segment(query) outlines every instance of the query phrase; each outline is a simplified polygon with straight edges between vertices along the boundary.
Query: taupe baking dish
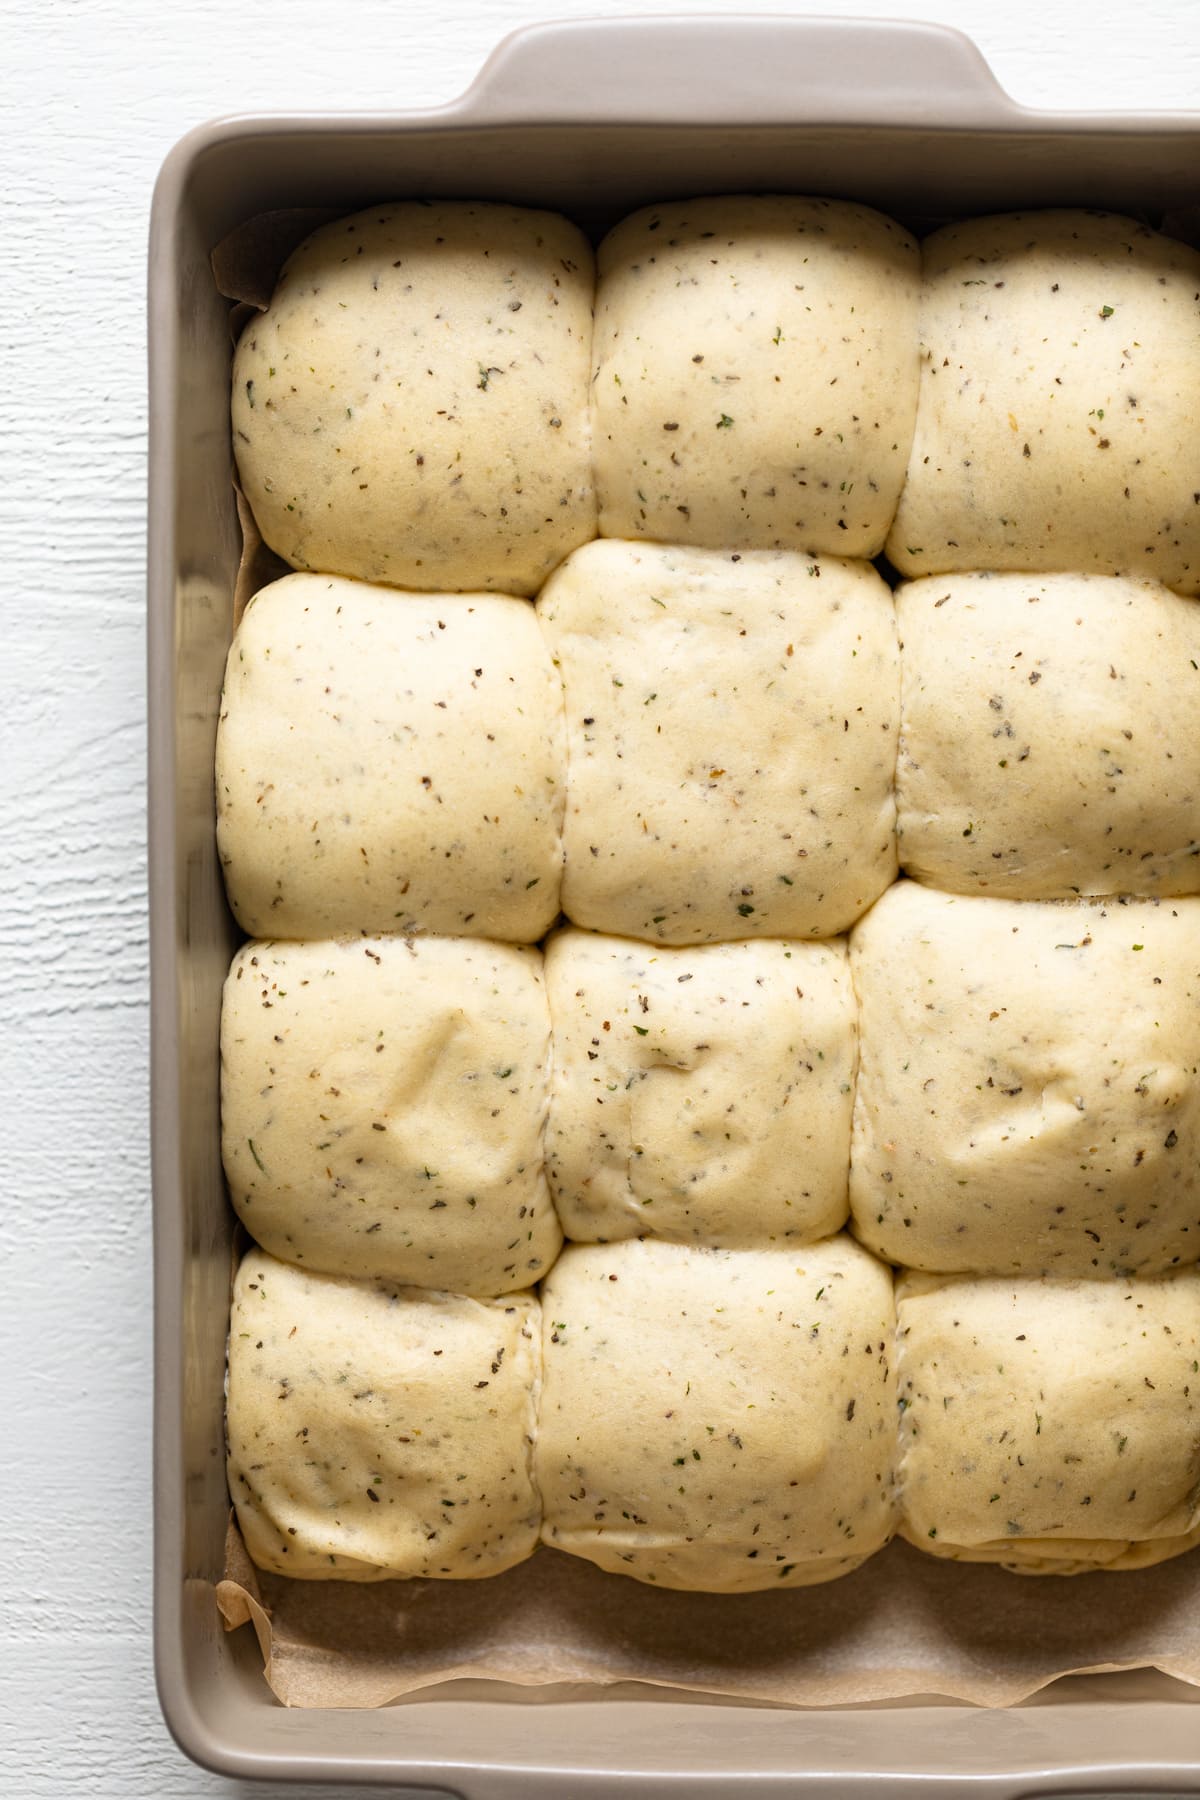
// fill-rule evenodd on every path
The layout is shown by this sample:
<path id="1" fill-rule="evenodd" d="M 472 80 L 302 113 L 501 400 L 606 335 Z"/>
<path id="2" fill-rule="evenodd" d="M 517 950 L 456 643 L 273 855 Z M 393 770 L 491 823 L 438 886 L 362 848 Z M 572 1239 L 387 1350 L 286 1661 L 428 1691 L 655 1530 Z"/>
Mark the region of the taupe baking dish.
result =
<path id="1" fill-rule="evenodd" d="M 283 207 L 354 207 L 406 195 L 472 196 L 552 206 L 595 228 L 643 202 L 689 193 L 770 189 L 856 197 L 919 225 L 937 217 L 1030 205 L 1092 203 L 1157 219 L 1200 204 L 1200 115 L 1049 115 L 1015 106 L 967 40 L 944 28 L 864 21 L 712 16 L 539 26 L 505 40 L 463 98 L 429 112 L 236 118 L 194 130 L 168 156 L 155 191 L 150 248 L 149 746 L 156 1310 L 155 1636 L 159 1690 L 168 1723 L 186 1753 L 227 1775 L 405 1784 L 486 1798 L 611 1795 L 622 1778 L 641 1793 L 897 1795 L 922 1790 L 1003 1797 L 1127 1788 L 1200 1791 L 1200 1695 L 1150 1673 L 1072 1681 L 1015 1710 L 992 1712 L 933 1702 L 803 1711 L 696 1700 L 656 1689 L 526 1690 L 459 1681 L 374 1712 L 284 1710 L 268 1692 L 249 1632 L 224 1635 L 215 1603 L 228 1506 L 223 1461 L 223 1368 L 233 1216 L 225 1200 L 217 1138 L 219 990 L 237 936 L 225 905 L 214 843 L 213 740 L 240 548 L 228 427 L 229 313 L 212 280 L 209 252 L 231 229 L 260 212 Z"/>

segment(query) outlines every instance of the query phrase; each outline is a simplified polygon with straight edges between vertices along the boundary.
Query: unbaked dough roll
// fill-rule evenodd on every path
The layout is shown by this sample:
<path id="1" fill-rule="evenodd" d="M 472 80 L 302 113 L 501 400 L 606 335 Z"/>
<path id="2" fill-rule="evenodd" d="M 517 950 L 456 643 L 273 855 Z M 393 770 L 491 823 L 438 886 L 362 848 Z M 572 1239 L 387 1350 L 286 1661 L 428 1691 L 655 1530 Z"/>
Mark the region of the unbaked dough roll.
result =
<path id="1" fill-rule="evenodd" d="M 854 1230 L 872 1250 L 893 1262 L 928 1271 L 1107 1277 L 1162 1271 L 1200 1258 L 1200 901 L 1023 902 L 947 896 L 904 881 L 893 888 L 854 931 L 850 960 L 860 1007 L 860 1065 L 855 1101 L 850 1193 Z"/>
<path id="2" fill-rule="evenodd" d="M 762 195 L 698 199 L 645 208 L 620 223 L 600 245 L 594 378 L 595 464 L 603 536 L 655 538 L 712 547 L 779 548 L 871 558 L 881 550 L 899 497 L 913 432 L 917 400 L 919 251 L 913 238 L 890 219 L 862 206 L 834 200 Z"/>
<path id="3" fill-rule="evenodd" d="M 246 325 L 234 357 L 233 442 L 243 485 L 266 543 L 294 566 L 418 589 L 493 589 L 532 595 L 554 564 L 595 530 L 587 409 L 592 334 L 593 256 L 583 233 L 559 215 L 498 205 L 446 201 L 387 204 L 319 228 L 289 257 L 266 313 Z"/>
<path id="4" fill-rule="evenodd" d="M 1193 1269 L 1154 1279 L 1091 1281 L 905 1276 L 898 1285 L 902 1534 L 929 1553 L 965 1561 L 996 1562 L 1022 1573 L 1064 1574 L 1145 1566 L 1180 1553 L 1200 1540 L 1200 1273 Z"/>
<path id="5" fill-rule="evenodd" d="M 1083 893 L 1192 894 L 1200 891 L 1200 607 L 1151 581 L 1083 575 L 962 575 L 933 578 L 901 586 L 896 596 L 902 652 L 902 718 L 897 782 L 898 834 L 902 865 L 916 878 L 947 890 L 1045 900 Z"/>
<path id="6" fill-rule="evenodd" d="M 247 1550 L 258 1567 L 292 1578 L 370 1581 L 395 1577 L 473 1578 L 498 1574 L 526 1558 L 537 1544 L 541 1508 L 530 1467 L 540 1369 L 539 1304 L 528 1293 L 488 1302 L 319 1274 L 290 1267 L 255 1248 L 245 1257 L 236 1276 L 230 1332 L 227 1419 L 229 1485 Z"/>
<path id="7" fill-rule="evenodd" d="M 559 912 L 565 772 L 561 687 L 528 603 L 495 595 L 406 595 L 334 577 L 293 574 L 266 587 L 250 602 L 229 652 L 217 738 L 216 779 L 219 849 L 230 905 L 246 933 L 260 938 L 318 938 L 354 932 L 435 932 L 534 942 Z"/>
<path id="8" fill-rule="evenodd" d="M 659 947 L 567 929 L 547 944 L 546 977 L 553 1026 L 554 1072 L 546 1140 L 547 1170 L 560 1218 L 570 1238 L 600 1242 L 647 1234 L 676 1241 L 751 1248 L 825 1238 L 845 1223 L 857 1021 L 843 939 L 821 944 L 764 939 L 690 949 Z"/>
<path id="9" fill-rule="evenodd" d="M 908 475 L 887 547 L 892 563 L 908 576 L 967 569 L 1066 570 L 1145 573 L 1186 594 L 1200 593 L 1200 368 L 1196 322 L 1200 253 L 1119 215 L 1080 211 L 1048 211 L 977 219 L 948 226 L 926 239 L 920 327 L 922 354 L 920 399 Z"/>
<path id="10" fill-rule="evenodd" d="M 542 1167 L 542 1137 L 548 1102 L 550 1020 L 538 951 L 469 939 L 376 937 L 302 943 L 250 943 L 237 954 L 225 986 L 221 1033 L 223 1157 L 231 1198 L 248 1231 L 270 1252 L 307 1268 L 479 1295 L 495 1295 L 531 1286 L 552 1262 L 562 1242 Z"/>
<path id="11" fill-rule="evenodd" d="M 571 556 L 542 591 L 537 610 L 565 685 L 569 769 L 563 908 L 573 923 L 674 945 L 748 937 L 826 937 L 842 932 L 885 889 L 896 871 L 893 783 L 899 712 L 898 652 L 891 594 L 870 565 L 782 552 L 726 553 L 607 540 L 594 542 Z"/>
<path id="12" fill-rule="evenodd" d="M 894 1304 L 890 1272 L 841 1235 L 804 1250 L 729 1251 L 635 1239 L 611 1246 L 568 1246 L 543 1286 L 544 1379 L 535 1467 L 545 1509 L 544 1540 L 606 1570 L 669 1588 L 731 1593 L 814 1584 L 851 1571 L 885 1543 L 892 1532 L 896 1389 L 893 1361 Z"/>

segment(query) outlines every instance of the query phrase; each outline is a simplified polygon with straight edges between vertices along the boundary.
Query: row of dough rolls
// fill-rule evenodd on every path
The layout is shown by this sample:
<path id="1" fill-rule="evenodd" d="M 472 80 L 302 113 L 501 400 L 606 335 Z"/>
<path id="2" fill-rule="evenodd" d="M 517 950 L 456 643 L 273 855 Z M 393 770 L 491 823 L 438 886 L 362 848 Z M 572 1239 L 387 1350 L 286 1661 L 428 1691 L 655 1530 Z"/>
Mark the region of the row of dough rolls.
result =
<path id="1" fill-rule="evenodd" d="M 677 944 L 755 936 L 830 936 L 847 928 L 896 873 L 893 782 L 899 697 L 898 649 L 890 591 L 870 565 L 786 553 L 732 554 L 595 541 L 574 554 L 544 588 L 536 608 L 512 596 L 403 594 L 331 577 L 292 575 L 262 591 L 246 611 L 230 651 L 217 746 L 218 832 L 227 890 L 239 921 L 251 935 L 305 938 L 352 930 L 421 930 L 536 942 L 563 908 L 578 924 Z"/>
<path id="2" fill-rule="evenodd" d="M 290 256 L 267 311 L 244 330 L 235 358 L 232 425 L 240 475 L 265 539 L 290 565 L 415 588 L 533 593 L 568 553 L 594 536 L 874 557 L 884 550 L 906 576 L 977 568 L 1147 574 L 1184 593 L 1200 593 L 1200 511 L 1196 445 L 1200 406 L 1194 335 L 1200 254 L 1132 220 L 1100 212 L 1054 211 L 979 219 L 938 229 L 921 246 L 892 219 L 850 202 L 770 195 L 697 199 L 646 208 L 616 225 L 597 252 L 569 221 L 546 212 L 466 202 L 387 204 L 320 228 Z"/>
<path id="3" fill-rule="evenodd" d="M 905 881 L 892 887 L 845 943 L 764 940 L 678 950 L 564 928 L 541 951 L 472 939 L 383 937 L 243 946 L 227 978 L 222 1024 L 223 1150 L 230 1193 L 241 1218 L 263 1248 L 305 1267 L 485 1296 L 531 1287 L 551 1266 L 563 1238 L 597 1243 L 644 1235 L 723 1248 L 791 1247 L 826 1238 L 846 1224 L 884 1260 L 929 1272 L 1089 1276 L 1163 1273 L 1200 1259 L 1200 900 L 1026 903 L 946 896 Z"/>
<path id="4" fill-rule="evenodd" d="M 300 1579 L 469 1578 L 496 1574 L 528 1557 L 540 1539 L 609 1571 L 666 1587 L 729 1593 L 807 1585 L 850 1573 L 898 1531 L 925 1552 L 1040 1574 L 1142 1566 L 1179 1553 L 1199 1540 L 1197 1434 L 1200 1400 L 1200 1272 L 1104 1281 L 901 1276 L 841 1235 L 803 1250 L 713 1250 L 646 1240 L 567 1248 L 540 1291 L 488 1301 L 300 1271 L 252 1248 L 237 1273 L 230 1336 L 228 1427 L 230 1486 L 249 1553 L 261 1568 Z"/>
<path id="5" fill-rule="evenodd" d="M 1118 892 L 1167 896 L 1200 892 L 1200 607 L 1145 579 L 963 574 L 903 584 L 894 597 L 870 565 L 791 552 L 721 552 L 605 540 L 576 551 L 547 583 L 535 607 L 510 595 L 415 595 L 333 577 L 293 574 L 261 591 L 247 609 L 230 650 L 219 726 L 217 768 L 219 838 L 227 892 L 249 935 L 309 939 L 353 931 L 429 931 L 535 943 L 562 910 L 580 926 L 675 945 L 764 937 L 828 937 L 847 930 L 902 870 L 942 890 L 1036 900 Z"/>
<path id="6" fill-rule="evenodd" d="M 568 929 L 538 950 L 463 939 L 382 937 L 298 944 L 249 943 L 236 956 L 226 985 L 222 1024 L 222 1133 L 227 1185 L 240 1218 L 264 1249 L 309 1268 L 491 1297 L 530 1286 L 548 1271 L 566 1235 L 587 1242 L 647 1235 L 724 1247 L 813 1242 L 845 1224 L 858 1030 L 845 945 L 765 941 L 669 951 Z"/>

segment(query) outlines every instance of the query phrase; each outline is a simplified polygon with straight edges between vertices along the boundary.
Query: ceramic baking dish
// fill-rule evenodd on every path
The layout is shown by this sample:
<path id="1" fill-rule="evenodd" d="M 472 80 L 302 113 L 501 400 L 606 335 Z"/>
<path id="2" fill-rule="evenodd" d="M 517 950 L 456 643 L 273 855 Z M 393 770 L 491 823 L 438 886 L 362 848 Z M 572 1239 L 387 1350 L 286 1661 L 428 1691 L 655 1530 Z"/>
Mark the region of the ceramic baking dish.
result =
<path id="1" fill-rule="evenodd" d="M 493 1800 L 592 1800 L 630 1782 L 634 1794 L 832 1794 L 857 1800 L 922 1791 L 1002 1797 L 1151 1787 L 1184 1794 L 1200 1791 L 1200 1694 L 1151 1674 L 1072 1680 L 1016 1710 L 993 1712 L 934 1702 L 806 1711 L 691 1699 L 652 1688 L 531 1690 L 460 1681 L 375 1712 L 285 1710 L 271 1698 L 250 1632 L 224 1635 L 214 1600 L 228 1507 L 223 1462 L 223 1368 L 233 1216 L 224 1197 L 218 1142 L 218 1019 L 221 984 L 237 937 L 223 895 L 214 842 L 213 743 L 240 542 L 231 486 L 228 308 L 214 287 L 208 254 L 234 226 L 271 208 L 328 206 L 346 210 L 405 195 L 490 197 L 559 208 L 597 230 L 633 206 L 679 194 L 770 189 L 860 198 L 912 223 L 1020 205 L 1096 204 L 1157 219 L 1200 204 L 1200 115 L 1049 115 L 1019 108 L 1000 90 L 972 44 L 933 26 L 796 18 L 636 19 L 534 27 L 506 40 L 462 99 L 429 112 L 236 118 L 194 130 L 167 158 L 154 197 L 150 252 L 149 743 L 156 1307 L 155 1638 L 159 1690 L 168 1725 L 190 1756 L 229 1775 L 407 1784 Z"/>

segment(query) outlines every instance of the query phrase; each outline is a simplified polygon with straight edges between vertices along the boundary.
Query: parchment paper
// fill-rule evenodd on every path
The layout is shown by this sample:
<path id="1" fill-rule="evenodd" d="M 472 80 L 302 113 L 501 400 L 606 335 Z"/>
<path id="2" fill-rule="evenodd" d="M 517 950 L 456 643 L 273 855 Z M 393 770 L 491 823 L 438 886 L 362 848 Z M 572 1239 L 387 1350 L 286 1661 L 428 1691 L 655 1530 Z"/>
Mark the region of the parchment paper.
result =
<path id="1" fill-rule="evenodd" d="M 898 1541 L 854 1574 L 820 1587 L 750 1596 L 681 1595 L 646 1587 L 546 1547 L 506 1575 L 478 1581 L 300 1582 L 264 1574 L 251 1567 L 235 1524 L 230 1525 L 226 1575 L 217 1597 L 228 1628 L 254 1623 L 274 1694 L 287 1705 L 371 1707 L 454 1677 L 492 1678 L 522 1685 L 630 1680 L 757 1701 L 823 1706 L 936 1694 L 992 1707 L 1013 1704 L 1064 1674 L 1151 1667 L 1200 1686 L 1200 1552 L 1139 1572 L 1034 1578 L 926 1557 Z"/>
<path id="2" fill-rule="evenodd" d="M 1200 1687 L 1200 1550 L 1145 1571 L 1037 1578 L 925 1556 L 896 1541 L 854 1574 L 820 1587 L 740 1597 L 658 1591 L 545 1547 L 508 1574 L 479 1581 L 301 1582 L 255 1570 L 231 1515 L 218 1603 L 228 1630 L 252 1624 L 262 1650 L 266 1680 L 284 1705 L 308 1707 L 375 1707 L 445 1680 L 467 1677 L 534 1686 L 568 1682 L 612 1683 L 630 1681 L 761 1702 L 829 1706 L 935 1695 L 993 1707 L 1012 1705 L 1065 1675 L 1152 1668 Z M 211 262 L 218 288 L 230 301 L 233 336 L 269 299 L 279 267 L 294 247 L 332 213 L 298 208 L 250 220 L 216 248 Z M 251 594 L 287 569 L 263 543 L 241 491 L 237 495 L 244 545 L 234 601 L 236 622 Z M 1196 240 L 1198 219 L 1163 221 L 1175 235 Z"/>

